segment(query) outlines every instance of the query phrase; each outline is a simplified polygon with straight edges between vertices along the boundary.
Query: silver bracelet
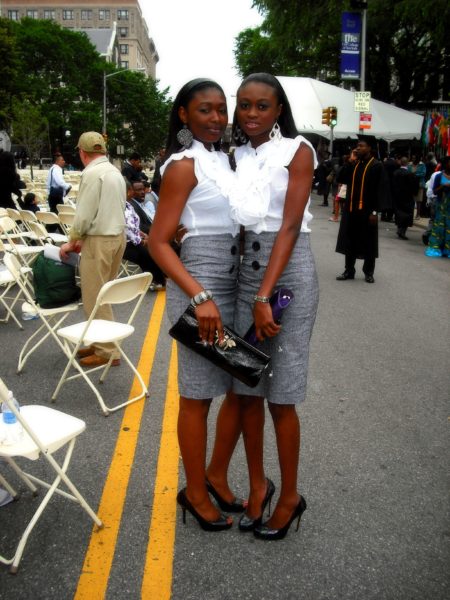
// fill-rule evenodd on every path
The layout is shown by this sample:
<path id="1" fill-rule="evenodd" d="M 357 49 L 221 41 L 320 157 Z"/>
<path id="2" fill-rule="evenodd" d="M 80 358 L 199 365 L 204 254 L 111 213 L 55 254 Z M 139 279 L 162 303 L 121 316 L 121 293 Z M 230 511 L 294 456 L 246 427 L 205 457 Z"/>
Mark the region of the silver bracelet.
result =
<path id="1" fill-rule="evenodd" d="M 190 302 L 191 306 L 195 307 L 209 300 L 213 299 L 213 295 L 211 291 L 209 290 L 203 290 L 197 294 L 193 297 L 192 297 Z"/>
<path id="2" fill-rule="evenodd" d="M 254 299 L 254 302 L 269 303 L 270 301 L 270 297 L 261 296 L 257 295 L 255 295 L 253 299 Z"/>

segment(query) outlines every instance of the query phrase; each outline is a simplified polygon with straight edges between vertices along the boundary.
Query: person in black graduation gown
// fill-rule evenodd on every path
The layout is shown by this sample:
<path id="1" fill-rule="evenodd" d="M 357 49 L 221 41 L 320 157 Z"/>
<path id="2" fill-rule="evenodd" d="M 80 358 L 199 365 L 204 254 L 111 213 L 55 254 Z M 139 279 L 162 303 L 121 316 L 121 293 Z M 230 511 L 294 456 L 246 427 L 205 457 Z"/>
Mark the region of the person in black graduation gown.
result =
<path id="1" fill-rule="evenodd" d="M 408 169 L 408 157 L 402 157 L 400 163 L 400 168 L 393 174 L 393 201 L 395 212 L 395 220 L 397 227 L 397 234 L 400 239 L 407 240 L 406 233 L 407 228 L 413 226 L 414 211 L 415 203 L 414 197 L 418 190 L 418 183 L 417 179 Z"/>
<path id="2" fill-rule="evenodd" d="M 369 136 L 360 136 L 357 146 L 350 159 L 349 163 L 340 171 L 338 181 L 347 184 L 347 193 L 341 219 L 336 248 L 337 252 L 345 255 L 345 271 L 335 279 L 342 281 L 354 279 L 356 259 L 363 259 L 363 270 L 366 282 L 374 283 L 375 262 L 378 257 L 378 213 L 390 207 L 391 203 L 387 176 L 382 163 L 375 159 L 372 152 L 376 140 Z"/>

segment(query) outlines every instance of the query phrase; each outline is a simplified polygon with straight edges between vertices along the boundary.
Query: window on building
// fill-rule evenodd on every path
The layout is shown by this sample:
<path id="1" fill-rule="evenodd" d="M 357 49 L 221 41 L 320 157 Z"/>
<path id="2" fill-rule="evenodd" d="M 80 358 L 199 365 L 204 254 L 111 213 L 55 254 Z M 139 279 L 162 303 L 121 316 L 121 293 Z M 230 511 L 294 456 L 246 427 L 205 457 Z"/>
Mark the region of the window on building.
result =
<path id="1" fill-rule="evenodd" d="M 120 67 L 126 69 L 130 68 L 129 67 L 129 61 L 120 61 Z"/>
<path id="2" fill-rule="evenodd" d="M 118 31 L 120 37 L 128 37 L 128 28 L 126 27 L 120 27 Z"/>
<path id="3" fill-rule="evenodd" d="M 81 19 L 84 20 L 91 20 L 92 18 L 92 10 L 81 10 Z"/>
<path id="4" fill-rule="evenodd" d="M 39 18 L 38 14 L 38 10 L 27 10 L 26 15 L 28 18 L 37 19 Z"/>
<path id="5" fill-rule="evenodd" d="M 17 10 L 8 10 L 8 18 L 11 20 L 19 21 L 19 11 Z"/>
<path id="6" fill-rule="evenodd" d="M 63 10 L 63 20 L 73 20 L 74 18 L 74 11 L 72 10 Z"/>
<path id="7" fill-rule="evenodd" d="M 99 9 L 99 20 L 109 20 L 110 18 L 110 10 L 106 9 Z"/>
<path id="8" fill-rule="evenodd" d="M 129 16 L 129 11 L 124 9 L 119 9 L 117 12 L 117 16 L 118 20 L 128 20 Z"/>
<path id="9" fill-rule="evenodd" d="M 129 52 L 129 45 L 127 44 L 119 44 L 119 51 L 121 55 L 127 55 Z"/>
<path id="10" fill-rule="evenodd" d="M 44 19 L 48 19 L 55 20 L 55 10 L 44 10 Z"/>

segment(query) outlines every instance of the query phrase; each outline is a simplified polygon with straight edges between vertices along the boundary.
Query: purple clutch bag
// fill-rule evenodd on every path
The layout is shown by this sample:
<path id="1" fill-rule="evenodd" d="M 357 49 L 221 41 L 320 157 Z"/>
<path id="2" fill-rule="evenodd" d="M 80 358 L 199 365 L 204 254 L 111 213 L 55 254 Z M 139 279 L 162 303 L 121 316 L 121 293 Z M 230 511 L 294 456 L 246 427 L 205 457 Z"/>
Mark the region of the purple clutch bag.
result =
<path id="1" fill-rule="evenodd" d="M 283 313 L 295 296 L 291 290 L 285 288 L 281 288 L 274 292 L 270 300 L 270 304 L 274 321 L 279 325 Z M 254 323 L 243 337 L 245 341 L 254 346 L 260 343 L 256 336 Z"/>

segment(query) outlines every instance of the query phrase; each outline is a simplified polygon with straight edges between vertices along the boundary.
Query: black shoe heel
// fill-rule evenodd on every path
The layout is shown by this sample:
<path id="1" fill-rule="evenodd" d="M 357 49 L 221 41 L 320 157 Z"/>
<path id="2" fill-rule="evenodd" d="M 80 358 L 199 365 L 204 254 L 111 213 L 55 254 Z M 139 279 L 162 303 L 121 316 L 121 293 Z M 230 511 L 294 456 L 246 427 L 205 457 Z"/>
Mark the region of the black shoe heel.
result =
<path id="1" fill-rule="evenodd" d="M 254 519 L 250 517 L 245 513 L 240 518 L 238 526 L 241 531 L 245 532 L 254 530 L 257 526 L 261 525 L 264 512 L 267 506 L 269 507 L 269 515 L 270 517 L 271 500 L 274 494 L 275 490 L 275 485 L 271 480 L 267 478 L 267 486 L 266 493 L 261 506 L 261 512 L 260 516 Z"/>
<path id="2" fill-rule="evenodd" d="M 228 529 L 232 527 L 232 522 L 229 522 L 229 518 L 222 514 L 218 520 L 214 521 L 208 521 L 201 516 L 195 509 L 188 499 L 186 493 L 186 487 L 178 492 L 177 499 L 177 503 L 181 506 L 182 510 L 183 523 L 186 524 L 186 511 L 188 511 L 197 521 L 202 529 L 206 531 L 219 531 Z"/>
<path id="3" fill-rule="evenodd" d="M 206 486 L 209 493 L 211 494 L 218 504 L 221 510 L 226 511 L 224 512 L 239 513 L 245 511 L 246 505 L 246 501 L 242 499 L 235 497 L 233 501 L 229 502 L 224 499 L 220 495 L 211 483 L 206 479 Z"/>
<path id="4" fill-rule="evenodd" d="M 296 531 L 298 531 L 301 517 L 307 506 L 305 499 L 302 496 L 286 525 L 278 529 L 272 529 L 265 525 L 260 525 L 254 529 L 254 535 L 259 539 L 270 541 L 271 540 L 279 540 L 284 538 L 294 520 L 297 519 Z"/>

